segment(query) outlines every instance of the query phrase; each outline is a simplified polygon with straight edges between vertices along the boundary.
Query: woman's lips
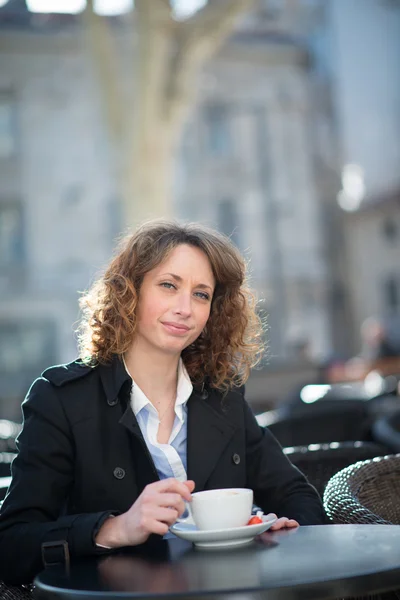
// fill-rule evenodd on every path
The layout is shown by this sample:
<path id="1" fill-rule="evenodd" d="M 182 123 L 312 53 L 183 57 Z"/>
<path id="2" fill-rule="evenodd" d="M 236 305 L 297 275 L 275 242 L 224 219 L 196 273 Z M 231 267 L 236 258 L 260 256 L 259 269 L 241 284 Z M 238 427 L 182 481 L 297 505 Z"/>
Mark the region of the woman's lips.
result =
<path id="1" fill-rule="evenodd" d="M 187 334 L 190 328 L 184 325 L 179 325 L 175 323 L 167 322 L 162 322 L 163 325 L 167 330 L 168 331 L 174 335 L 183 336 Z"/>

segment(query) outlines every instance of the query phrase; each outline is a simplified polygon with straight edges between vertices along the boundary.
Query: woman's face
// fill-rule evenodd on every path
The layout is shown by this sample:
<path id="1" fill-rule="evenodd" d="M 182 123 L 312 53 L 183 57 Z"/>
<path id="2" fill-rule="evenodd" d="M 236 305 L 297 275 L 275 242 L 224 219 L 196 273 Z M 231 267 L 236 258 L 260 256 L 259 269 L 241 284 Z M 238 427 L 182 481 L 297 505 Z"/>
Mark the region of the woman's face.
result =
<path id="1" fill-rule="evenodd" d="M 211 301 L 215 286 L 215 281 L 209 261 L 205 254 L 198 248 L 185 244 L 181 244 L 172 251 L 167 259 L 144 276 L 140 291 L 137 309 L 137 325 L 135 342 L 143 344 L 148 348 L 154 348 L 175 354 L 180 354 L 182 350 L 195 341 L 205 326 L 210 315 Z"/>

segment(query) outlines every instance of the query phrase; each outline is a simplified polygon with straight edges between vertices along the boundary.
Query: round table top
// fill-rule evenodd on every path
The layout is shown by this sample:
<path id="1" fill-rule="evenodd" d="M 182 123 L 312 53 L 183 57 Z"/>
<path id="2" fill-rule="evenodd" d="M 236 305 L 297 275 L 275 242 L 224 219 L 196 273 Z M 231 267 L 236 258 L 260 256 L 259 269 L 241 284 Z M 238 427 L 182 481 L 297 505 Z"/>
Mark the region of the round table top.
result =
<path id="1" fill-rule="evenodd" d="M 40 599 L 78 600 L 102 598 L 110 600 L 134 598 L 222 596 L 238 593 L 245 594 L 268 592 L 268 600 L 334 598 L 366 594 L 400 587 L 400 525 L 319 525 L 265 533 L 249 545 L 230 549 L 202 550 L 194 548 L 190 543 L 175 539 L 142 546 L 137 548 L 72 563 L 68 572 L 61 566 L 50 567 L 37 576 L 35 596 Z"/>

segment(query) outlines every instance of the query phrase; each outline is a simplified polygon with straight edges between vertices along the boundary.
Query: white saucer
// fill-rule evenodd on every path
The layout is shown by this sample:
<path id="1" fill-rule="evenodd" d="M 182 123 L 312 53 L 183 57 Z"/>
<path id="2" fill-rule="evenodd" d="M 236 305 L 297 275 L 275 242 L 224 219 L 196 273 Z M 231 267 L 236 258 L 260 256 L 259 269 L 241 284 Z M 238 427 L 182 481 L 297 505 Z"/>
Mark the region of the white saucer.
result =
<path id="1" fill-rule="evenodd" d="M 184 523 L 176 523 L 170 527 L 170 531 L 176 536 L 188 541 L 192 542 L 197 546 L 201 548 L 209 548 L 228 547 L 242 545 L 250 543 L 256 536 L 268 530 L 275 522 L 277 518 L 268 518 L 268 516 L 263 516 L 263 523 L 252 525 L 248 525 L 240 527 L 220 530 L 210 530 L 206 531 L 198 530 L 194 524 Z"/>

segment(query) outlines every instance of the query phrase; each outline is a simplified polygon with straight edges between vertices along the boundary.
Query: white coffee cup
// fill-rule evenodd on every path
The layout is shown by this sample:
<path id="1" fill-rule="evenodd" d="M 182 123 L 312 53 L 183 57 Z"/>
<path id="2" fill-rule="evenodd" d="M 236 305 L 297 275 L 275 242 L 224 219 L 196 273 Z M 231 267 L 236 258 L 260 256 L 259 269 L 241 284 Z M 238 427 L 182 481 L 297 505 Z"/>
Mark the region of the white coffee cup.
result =
<path id="1" fill-rule="evenodd" d="M 194 523 L 199 530 L 215 530 L 239 527 L 246 525 L 251 517 L 251 513 L 253 504 L 253 490 L 244 488 L 229 488 L 225 489 L 217 489 L 198 492 L 192 494 L 192 502 L 187 504 L 189 512 L 189 517 L 177 519 L 178 522 Z"/>

